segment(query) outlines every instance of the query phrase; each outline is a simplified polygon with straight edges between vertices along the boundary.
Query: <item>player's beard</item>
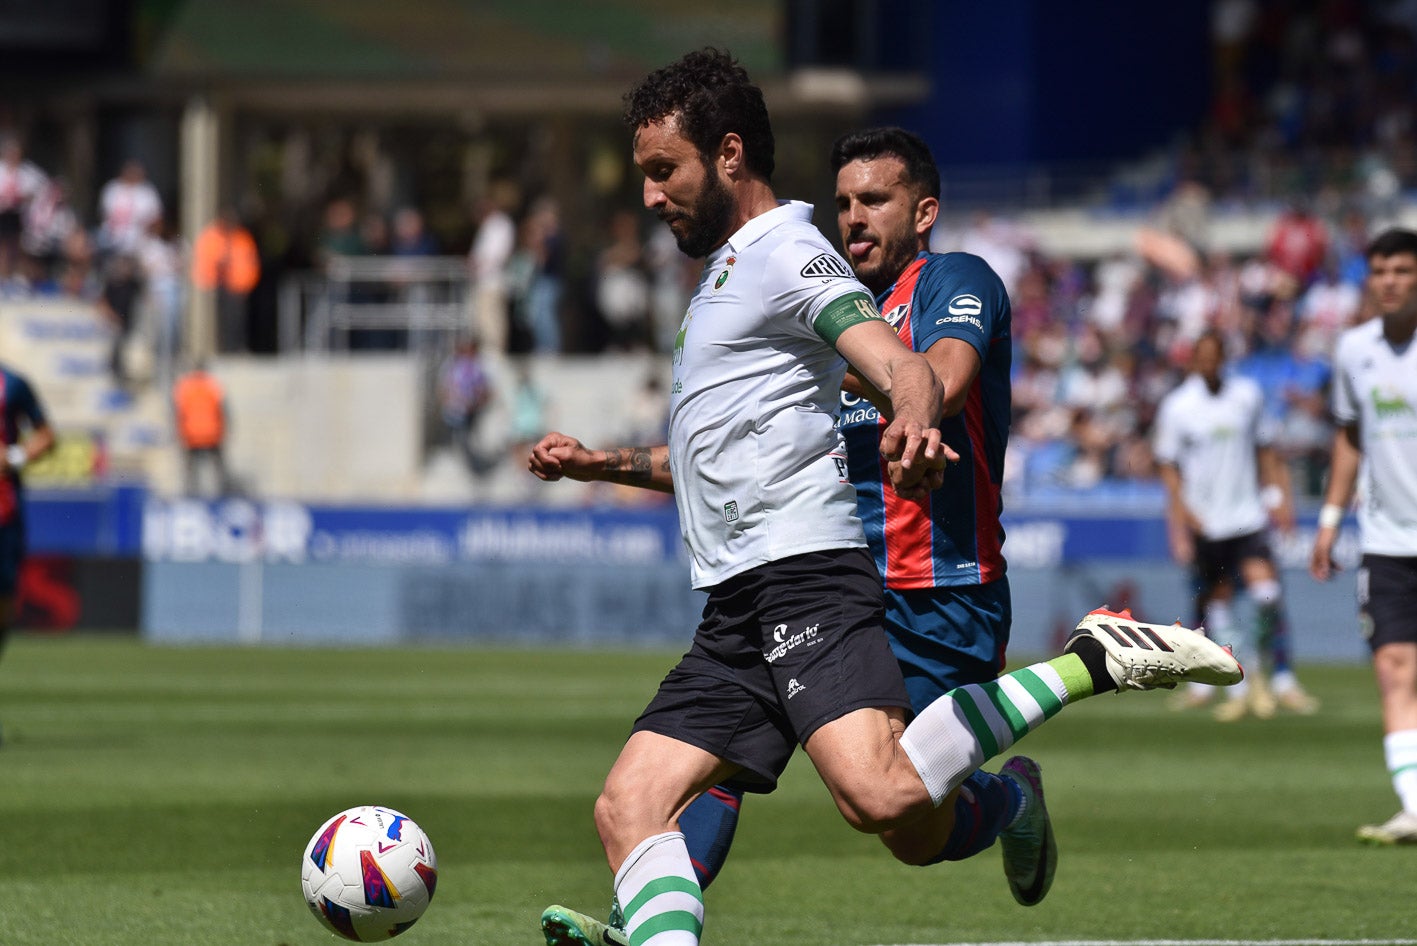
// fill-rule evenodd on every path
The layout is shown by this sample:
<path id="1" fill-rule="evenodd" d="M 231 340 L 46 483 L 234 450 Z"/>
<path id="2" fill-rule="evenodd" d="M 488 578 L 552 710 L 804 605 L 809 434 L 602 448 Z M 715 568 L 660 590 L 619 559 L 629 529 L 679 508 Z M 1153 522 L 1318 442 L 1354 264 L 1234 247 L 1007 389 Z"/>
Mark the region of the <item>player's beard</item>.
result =
<path id="1" fill-rule="evenodd" d="M 877 236 L 877 259 L 858 262 L 848 251 L 847 257 L 857 278 L 874 293 L 879 294 L 889 288 L 916 257 L 919 251 L 919 241 L 914 229 L 907 226 L 896 232 Z"/>
<path id="2" fill-rule="evenodd" d="M 680 251 L 693 259 L 703 258 L 725 241 L 730 234 L 735 209 L 732 193 L 718 178 L 709 163 L 704 161 L 705 183 L 693 206 L 664 217 L 666 222 L 683 221 L 679 229 L 670 228 Z"/>

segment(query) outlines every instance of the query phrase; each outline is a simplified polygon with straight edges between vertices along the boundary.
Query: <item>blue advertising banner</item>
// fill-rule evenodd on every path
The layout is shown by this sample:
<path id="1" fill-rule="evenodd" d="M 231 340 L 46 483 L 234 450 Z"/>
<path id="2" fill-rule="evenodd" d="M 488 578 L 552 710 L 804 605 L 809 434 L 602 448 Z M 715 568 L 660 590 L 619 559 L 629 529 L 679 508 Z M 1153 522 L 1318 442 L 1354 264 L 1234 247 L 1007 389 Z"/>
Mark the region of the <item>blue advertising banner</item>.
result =
<path id="1" fill-rule="evenodd" d="M 254 502 L 240 498 L 218 501 L 149 499 L 143 510 L 143 555 L 151 562 L 222 562 L 347 563 L 401 565 L 445 565 L 463 562 L 599 563 L 605 565 L 648 565 L 681 560 L 682 548 L 677 519 L 672 507 L 638 510 L 595 508 L 573 510 L 406 508 L 324 506 L 287 501 Z"/>

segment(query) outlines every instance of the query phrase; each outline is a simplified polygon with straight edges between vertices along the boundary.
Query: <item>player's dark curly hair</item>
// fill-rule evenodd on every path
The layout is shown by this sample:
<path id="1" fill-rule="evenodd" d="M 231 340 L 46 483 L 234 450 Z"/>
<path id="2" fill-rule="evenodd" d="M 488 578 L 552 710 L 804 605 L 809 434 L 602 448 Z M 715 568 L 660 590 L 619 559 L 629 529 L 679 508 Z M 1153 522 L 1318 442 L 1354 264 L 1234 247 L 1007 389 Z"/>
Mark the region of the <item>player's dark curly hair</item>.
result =
<path id="1" fill-rule="evenodd" d="M 744 143 L 744 161 L 748 170 L 770 182 L 775 165 L 774 138 L 761 89 L 752 83 L 745 69 L 728 52 L 709 47 L 688 53 L 677 61 L 649 74 L 625 94 L 623 120 L 631 130 L 678 114 L 679 130 L 706 159 L 715 153 L 725 135 L 736 132 Z"/>
<path id="2" fill-rule="evenodd" d="M 834 175 L 846 164 L 855 160 L 870 160 L 889 155 L 899 158 L 904 165 L 906 183 L 915 187 L 924 195 L 938 199 L 940 195 L 940 175 L 928 146 L 918 135 L 898 127 L 879 127 L 849 133 L 836 140 L 831 153 L 831 167 Z"/>
<path id="3" fill-rule="evenodd" d="M 1410 254 L 1417 255 L 1417 233 L 1411 230 L 1400 228 L 1391 228 L 1379 234 L 1368 246 L 1365 255 L 1370 258 L 1374 256 L 1387 257 L 1399 254 Z"/>

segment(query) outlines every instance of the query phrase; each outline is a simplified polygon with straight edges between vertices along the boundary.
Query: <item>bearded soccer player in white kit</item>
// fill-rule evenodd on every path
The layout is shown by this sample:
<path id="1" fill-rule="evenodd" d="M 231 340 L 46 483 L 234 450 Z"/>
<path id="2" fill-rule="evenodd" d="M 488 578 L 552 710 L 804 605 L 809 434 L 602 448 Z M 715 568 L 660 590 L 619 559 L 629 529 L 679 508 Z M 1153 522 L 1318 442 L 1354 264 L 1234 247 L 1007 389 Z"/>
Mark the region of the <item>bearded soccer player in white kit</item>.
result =
<path id="1" fill-rule="evenodd" d="M 1273 429 L 1263 416 L 1263 394 L 1250 378 L 1225 373 L 1224 341 L 1216 331 L 1204 332 L 1194 345 L 1191 374 L 1160 403 L 1154 435 L 1154 451 L 1168 496 L 1168 523 L 1174 557 L 1183 564 L 1193 564 L 1200 578 L 1205 627 L 1212 637 L 1231 640 L 1231 603 L 1239 582 L 1256 607 L 1252 655 L 1271 665 L 1283 619 L 1280 580 L 1267 535 L 1271 522 L 1287 531 L 1293 522 L 1288 471 L 1273 445 Z M 1234 721 L 1251 712 L 1260 717 L 1273 715 L 1276 701 L 1299 713 L 1312 713 L 1317 707 L 1287 665 L 1264 667 L 1273 674 L 1256 674 L 1252 664 L 1246 680 L 1227 691 L 1229 698 L 1214 710 L 1217 720 Z M 1213 694 L 1209 688 L 1193 683 L 1182 696 L 1181 706 L 1202 704 Z"/>
<path id="2" fill-rule="evenodd" d="M 599 479 L 674 492 L 694 584 L 709 596 L 691 648 L 665 678 L 612 767 L 593 812 L 625 925 L 607 941 L 607 925 L 553 906 L 542 917 L 549 945 L 626 942 L 634 946 L 697 946 L 705 904 L 677 818 L 690 801 L 716 784 L 770 792 L 800 743 L 850 825 L 881 836 L 894 856 L 910 864 L 929 864 L 953 832 L 955 796 L 966 776 L 1072 702 L 1097 693 L 1171 686 L 1190 678 L 1229 685 L 1243 675 L 1229 652 L 1191 630 L 1150 625 L 1104 611 L 1086 616 L 1061 657 L 950 691 L 905 723 L 910 700 L 883 629 L 882 581 L 869 554 L 835 421 L 847 363 L 888 398 L 893 417 L 881 436 L 881 451 L 900 497 L 921 497 L 941 484 L 941 384 L 924 358 L 908 349 L 878 313 L 870 294 L 810 222 L 810 205 L 777 200 L 772 189 L 773 138 L 762 95 L 731 55 L 703 49 L 649 75 L 626 96 L 626 123 L 634 130 L 633 159 L 645 176 L 644 203 L 669 225 L 682 251 L 707 262 L 679 332 L 673 356 L 669 444 L 593 451 L 566 434 L 550 433 L 533 447 L 529 469 L 542 480 Z M 1051 863 L 1050 838 L 1039 837 L 1037 858 Z"/>
<path id="3" fill-rule="evenodd" d="M 1332 410 L 1338 428 L 1333 441 L 1330 476 L 1309 569 L 1315 578 L 1326 581 L 1335 569 L 1331 554 L 1347 507 L 1357 491 L 1359 498 L 1358 523 L 1363 561 L 1356 577 L 1360 627 L 1369 644 L 1381 702 L 1386 763 L 1402 809 L 1385 823 L 1364 825 L 1357 830 L 1359 840 L 1382 845 L 1417 843 L 1417 344 L 1417 232 L 1394 228 L 1379 235 L 1368 247 L 1368 290 L 1380 316 L 1342 333 L 1335 352 Z"/>

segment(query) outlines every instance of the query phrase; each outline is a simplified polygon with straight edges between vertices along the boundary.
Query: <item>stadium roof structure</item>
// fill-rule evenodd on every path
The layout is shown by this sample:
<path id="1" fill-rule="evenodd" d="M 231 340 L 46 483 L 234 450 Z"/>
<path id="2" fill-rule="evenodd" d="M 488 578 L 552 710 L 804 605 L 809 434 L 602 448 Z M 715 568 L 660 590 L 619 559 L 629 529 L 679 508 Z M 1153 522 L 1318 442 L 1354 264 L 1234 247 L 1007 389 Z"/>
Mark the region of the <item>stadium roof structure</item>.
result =
<path id="1" fill-rule="evenodd" d="M 583 0 L 275 0 L 170 0 L 147 8 L 138 66 L 143 79 L 176 93 L 191 88 L 218 92 L 230 102 L 256 108 L 382 111 L 474 110 L 481 113 L 618 112 L 621 92 L 636 78 L 690 49 L 711 45 L 731 50 L 763 85 L 775 109 L 896 104 L 917 100 L 927 91 L 921 76 L 863 77 L 852 73 L 790 70 L 785 60 L 783 4 L 756 0 Z"/>

